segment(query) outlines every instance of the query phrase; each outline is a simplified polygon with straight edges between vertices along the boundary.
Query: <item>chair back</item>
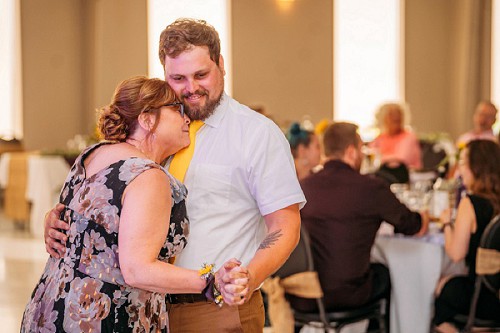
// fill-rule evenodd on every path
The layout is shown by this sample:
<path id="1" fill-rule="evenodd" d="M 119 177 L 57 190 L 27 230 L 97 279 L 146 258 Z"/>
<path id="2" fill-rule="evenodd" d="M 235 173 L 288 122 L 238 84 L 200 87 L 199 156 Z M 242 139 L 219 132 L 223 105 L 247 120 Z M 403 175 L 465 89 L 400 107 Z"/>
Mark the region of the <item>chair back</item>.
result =
<path id="1" fill-rule="evenodd" d="M 462 332 L 472 332 L 472 328 L 476 325 L 476 313 L 477 303 L 479 298 L 481 287 L 484 286 L 495 294 L 500 299 L 500 266 L 496 263 L 500 249 L 500 213 L 490 221 L 482 235 L 476 258 L 476 278 L 474 288 L 474 292 L 472 298 L 467 322 Z M 492 322 L 485 325 L 499 325 L 497 320 L 495 323 Z M 484 260 L 491 261 L 485 263 Z"/>
<path id="2" fill-rule="evenodd" d="M 314 267 L 310 245 L 310 240 L 309 236 L 307 232 L 303 226 L 301 226 L 300 234 L 300 238 L 298 243 L 296 247 L 292 252 L 287 260 L 278 271 L 275 272 L 274 275 L 279 277 L 282 279 L 298 273 L 310 271 L 314 271 Z"/>
<path id="3" fill-rule="evenodd" d="M 437 144 L 431 141 L 423 140 L 419 142 L 422 154 L 422 170 L 429 171 L 437 171 L 438 165 L 448 156 L 445 150 Z M 448 164 L 446 164 L 446 169 L 448 169 Z"/>
<path id="4" fill-rule="evenodd" d="M 482 257 L 478 254 L 477 256 L 476 271 L 478 274 L 482 272 L 477 272 L 480 267 L 485 265 L 479 261 L 484 260 L 498 260 L 498 255 L 500 252 L 500 214 L 493 218 L 484 231 L 480 241 L 480 249 L 495 250 L 489 252 L 493 255 L 488 258 Z M 499 289 L 500 291 L 500 267 L 496 266 L 498 261 L 495 261 L 496 273 L 490 274 L 484 274 L 483 279 L 483 284 L 500 298 Z"/>
<path id="5" fill-rule="evenodd" d="M 304 226 L 301 226 L 300 231 L 300 238 L 296 247 L 287 260 L 278 271 L 273 274 L 282 279 L 298 273 L 307 272 L 315 272 L 310 242 L 310 238 Z M 324 328 L 330 327 L 329 322 L 327 318 L 322 296 L 315 299 L 318 310 L 319 320 L 322 324 Z M 319 286 L 319 280 L 317 282 Z"/>
<path id="6" fill-rule="evenodd" d="M 402 162 L 393 161 L 395 162 L 387 162 L 382 164 L 379 169 L 374 173 L 375 177 L 380 178 L 387 182 L 390 185 L 396 183 L 409 183 L 409 171 L 407 166 Z"/>

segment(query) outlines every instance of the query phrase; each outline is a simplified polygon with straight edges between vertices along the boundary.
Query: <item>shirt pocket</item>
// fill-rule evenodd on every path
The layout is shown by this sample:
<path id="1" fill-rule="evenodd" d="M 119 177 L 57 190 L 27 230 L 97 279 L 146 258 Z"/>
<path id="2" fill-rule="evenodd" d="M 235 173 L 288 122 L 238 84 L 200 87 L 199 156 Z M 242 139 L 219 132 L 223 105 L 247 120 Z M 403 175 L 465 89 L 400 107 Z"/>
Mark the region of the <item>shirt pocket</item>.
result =
<path id="1" fill-rule="evenodd" d="M 195 176 L 191 185 L 191 189 L 188 189 L 188 196 L 190 196 L 190 200 L 194 200 L 196 204 L 212 210 L 218 207 L 225 207 L 228 203 L 229 205 L 232 181 L 232 168 L 229 166 L 209 164 L 196 165 L 195 172 Z"/>

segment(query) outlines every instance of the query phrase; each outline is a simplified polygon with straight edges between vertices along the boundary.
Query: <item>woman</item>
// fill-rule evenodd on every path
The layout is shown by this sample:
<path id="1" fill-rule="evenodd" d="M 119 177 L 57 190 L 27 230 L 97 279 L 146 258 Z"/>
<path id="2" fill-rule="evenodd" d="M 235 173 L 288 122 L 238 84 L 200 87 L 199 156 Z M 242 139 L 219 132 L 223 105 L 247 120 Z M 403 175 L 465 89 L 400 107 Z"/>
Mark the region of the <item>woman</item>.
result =
<path id="1" fill-rule="evenodd" d="M 443 224 L 445 239 L 445 251 L 454 262 L 464 259 L 469 268 L 468 276 L 460 276 L 452 278 L 446 282 L 435 302 L 435 323 L 439 332 L 457 332 L 456 328 L 449 322 L 456 313 L 468 314 L 474 287 L 475 273 L 475 261 L 477 249 L 482 235 L 487 225 L 495 215 L 500 213 L 500 146 L 494 142 L 487 140 L 470 141 L 460 154 L 459 171 L 468 194 L 459 203 L 455 224 L 451 225 L 451 214 L 449 209 L 442 213 L 441 220 Z M 477 309 L 477 317 L 485 319 L 496 319 L 500 313 L 500 303 L 494 294 L 483 288 L 480 294 Z"/>
<path id="2" fill-rule="evenodd" d="M 290 144 L 292 154 L 294 158 L 295 166 L 298 178 L 300 180 L 308 176 L 312 172 L 313 168 L 320 164 L 321 154 L 320 142 L 317 135 L 312 132 L 302 129 L 298 123 L 293 123 L 287 132 L 286 136 Z"/>
<path id="3" fill-rule="evenodd" d="M 375 148 L 381 156 L 381 163 L 404 163 L 407 168 L 412 169 L 422 169 L 421 151 L 418 139 L 412 132 L 405 130 L 404 125 L 404 111 L 402 105 L 395 103 L 388 103 L 382 105 L 377 112 L 377 119 L 382 132 L 369 146 Z"/>
<path id="4" fill-rule="evenodd" d="M 214 275 L 210 266 L 198 271 L 175 267 L 167 261 L 185 247 L 189 227 L 185 206 L 186 188 L 159 165 L 166 158 L 189 144 L 188 127 L 190 120 L 185 116 L 182 104 L 176 101 L 174 93 L 163 80 L 134 77 L 122 82 L 117 88 L 111 104 L 100 111 L 99 128 L 107 141 L 89 147 L 78 157 L 69 174 L 61 192 L 60 201 L 66 207 L 61 215 L 70 227 L 64 256 L 60 259 L 50 258 L 26 308 L 20 332 L 167 332 L 165 293 L 205 293 L 209 299 L 220 301 L 219 291 L 228 304 L 240 304 L 246 293 L 247 273 L 236 260 L 231 260 Z M 241 285 L 221 283 L 238 277 Z"/>

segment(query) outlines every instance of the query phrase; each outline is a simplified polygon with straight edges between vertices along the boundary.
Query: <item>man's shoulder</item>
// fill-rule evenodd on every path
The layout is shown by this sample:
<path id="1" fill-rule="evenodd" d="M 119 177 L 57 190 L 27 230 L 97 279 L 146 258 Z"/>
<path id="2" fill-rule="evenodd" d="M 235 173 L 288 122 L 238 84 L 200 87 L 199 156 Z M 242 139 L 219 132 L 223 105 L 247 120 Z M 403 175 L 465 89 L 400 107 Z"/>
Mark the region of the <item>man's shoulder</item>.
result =
<path id="1" fill-rule="evenodd" d="M 270 119 L 244 105 L 234 101 L 234 103 L 230 103 L 224 118 L 225 126 L 232 129 L 232 133 L 237 134 L 247 142 L 257 142 L 269 140 L 275 141 L 277 142 L 286 141 L 283 131 Z"/>
<path id="2" fill-rule="evenodd" d="M 312 174 L 301 180 L 301 185 L 304 188 L 315 188 L 319 185 L 334 184 L 340 185 L 344 184 L 350 188 L 355 188 L 359 187 L 368 188 L 374 188 L 384 185 L 380 180 L 367 175 L 363 175 L 351 169 L 337 169 L 333 170 L 324 168 L 315 173 Z"/>

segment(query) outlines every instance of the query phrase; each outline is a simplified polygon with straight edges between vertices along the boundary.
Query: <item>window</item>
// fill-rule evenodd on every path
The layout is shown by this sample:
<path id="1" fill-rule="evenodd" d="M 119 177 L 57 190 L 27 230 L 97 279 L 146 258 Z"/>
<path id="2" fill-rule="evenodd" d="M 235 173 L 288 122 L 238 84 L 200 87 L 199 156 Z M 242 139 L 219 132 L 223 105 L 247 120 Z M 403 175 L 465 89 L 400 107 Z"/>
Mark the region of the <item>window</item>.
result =
<path id="1" fill-rule="evenodd" d="M 491 66 L 492 70 L 491 75 L 491 100 L 499 109 L 500 105 L 500 21 L 500 3 L 498 0 L 492 2 L 493 11 L 492 14 L 492 52 L 491 56 L 492 62 Z M 500 131 L 500 115 L 497 113 L 497 121 L 493 128 L 497 135 Z"/>
<path id="2" fill-rule="evenodd" d="M 158 43 L 160 34 L 165 27 L 176 19 L 182 17 L 186 17 L 204 19 L 218 31 L 221 42 L 221 52 L 224 58 L 224 63 L 226 72 L 225 81 L 225 91 L 230 94 L 231 92 L 231 69 L 230 36 L 230 0 L 192 0 L 188 1 L 182 0 L 149 0 L 148 4 L 149 66 L 149 76 L 156 77 L 164 79 L 164 72 L 158 57 Z"/>
<path id="3" fill-rule="evenodd" d="M 0 0 L 0 69 L 0 99 L 1 103 L 0 122 L 0 138 L 9 140 L 13 138 L 22 139 L 22 106 L 21 63 L 20 22 L 20 2 L 15 0 Z"/>
<path id="4" fill-rule="evenodd" d="M 401 38 L 402 32 L 400 0 L 379 0 L 375 2 L 371 0 L 334 0 L 334 119 L 353 122 L 359 125 L 361 134 L 365 141 L 370 141 L 377 134 L 369 130 L 370 126 L 374 124 L 374 114 L 378 106 L 387 101 L 399 101 L 404 99 L 402 84 L 402 68 L 401 63 L 402 55 Z"/>

